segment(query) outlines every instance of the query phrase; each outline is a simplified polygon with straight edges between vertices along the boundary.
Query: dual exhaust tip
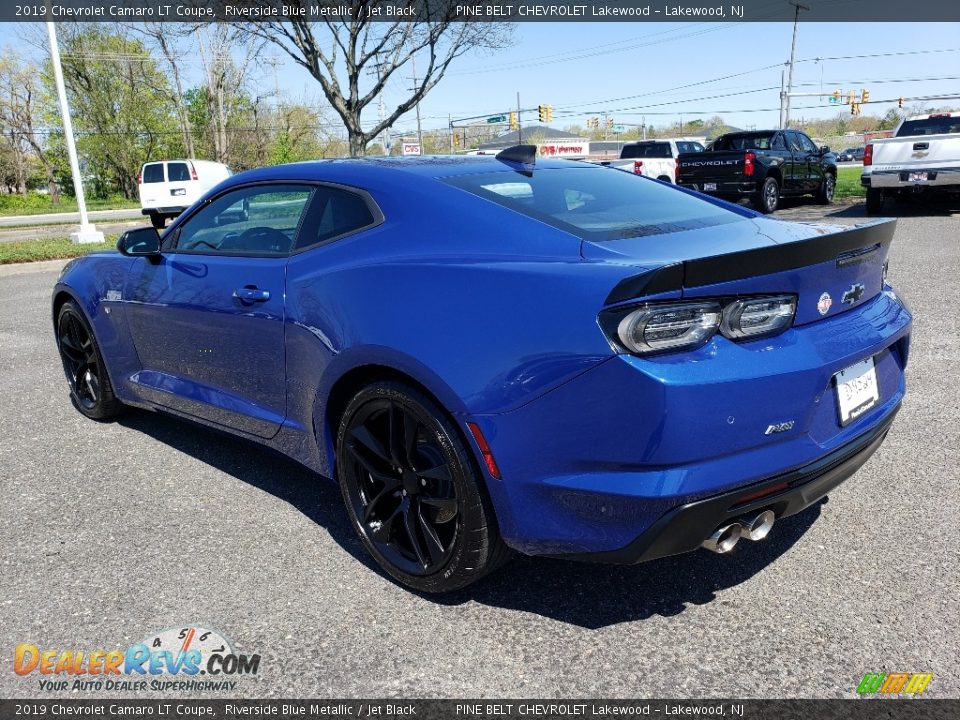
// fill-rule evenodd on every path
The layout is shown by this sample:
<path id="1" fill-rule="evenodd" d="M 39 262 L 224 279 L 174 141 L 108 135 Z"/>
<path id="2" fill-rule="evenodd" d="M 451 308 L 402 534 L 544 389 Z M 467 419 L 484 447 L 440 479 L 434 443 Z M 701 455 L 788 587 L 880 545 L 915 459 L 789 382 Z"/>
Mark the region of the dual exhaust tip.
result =
<path id="1" fill-rule="evenodd" d="M 775 513 L 771 510 L 765 510 L 754 515 L 745 517 L 719 527 L 701 544 L 707 549 L 720 554 L 728 553 L 735 547 L 742 537 L 754 541 L 762 540 L 767 537 L 775 522 Z"/>

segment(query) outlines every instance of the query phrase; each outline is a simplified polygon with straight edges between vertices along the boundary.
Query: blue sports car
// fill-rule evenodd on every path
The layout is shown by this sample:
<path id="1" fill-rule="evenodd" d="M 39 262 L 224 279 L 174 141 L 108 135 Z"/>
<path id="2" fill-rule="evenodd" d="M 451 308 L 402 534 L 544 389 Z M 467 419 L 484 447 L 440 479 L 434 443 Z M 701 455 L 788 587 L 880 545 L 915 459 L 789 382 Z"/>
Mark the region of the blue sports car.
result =
<path id="1" fill-rule="evenodd" d="M 495 157 L 335 160 L 271 167 L 231 176 L 160 234 L 150 226 L 125 232 L 114 251 L 92 254 L 67 264 L 53 292 L 52 318 L 72 401 L 82 414 L 103 421 L 131 406 L 169 413 L 268 445 L 338 483 L 352 524 L 370 553 L 392 578 L 418 591 L 443 592 L 467 586 L 516 552 L 630 564 L 705 547 L 727 553 L 742 539 L 762 540 L 777 520 L 810 506 L 854 473 L 883 442 L 903 398 L 912 316 L 885 278 L 894 222 L 838 226 L 785 223 L 719 200 L 615 169 L 569 161 L 535 159 L 532 146 L 516 146 Z"/>

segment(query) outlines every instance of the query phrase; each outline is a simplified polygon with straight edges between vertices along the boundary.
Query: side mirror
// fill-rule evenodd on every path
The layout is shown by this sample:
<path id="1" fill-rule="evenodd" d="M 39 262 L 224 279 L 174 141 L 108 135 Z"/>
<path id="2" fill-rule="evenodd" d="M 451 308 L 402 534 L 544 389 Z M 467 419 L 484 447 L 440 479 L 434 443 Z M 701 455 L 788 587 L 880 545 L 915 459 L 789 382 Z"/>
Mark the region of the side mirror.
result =
<path id="1" fill-rule="evenodd" d="M 820 152 L 823 156 L 831 152 L 829 146 L 825 146 L 825 145 L 820 147 Z"/>
<path id="2" fill-rule="evenodd" d="M 158 231 L 152 227 L 146 226 L 129 230 L 123 233 L 117 242 L 117 251 L 126 256 L 160 256 L 160 237 Z"/>

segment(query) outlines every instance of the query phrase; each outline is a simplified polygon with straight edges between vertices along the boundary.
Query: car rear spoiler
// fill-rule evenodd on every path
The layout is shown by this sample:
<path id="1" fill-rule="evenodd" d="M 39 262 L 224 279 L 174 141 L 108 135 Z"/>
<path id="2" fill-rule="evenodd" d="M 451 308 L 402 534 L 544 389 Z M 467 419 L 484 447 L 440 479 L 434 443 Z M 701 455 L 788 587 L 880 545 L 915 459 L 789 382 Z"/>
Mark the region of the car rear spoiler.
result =
<path id="1" fill-rule="evenodd" d="M 886 250 L 892 241 L 896 225 L 895 218 L 792 242 L 673 263 L 624 279 L 617 284 L 605 300 L 606 306 L 649 295 L 711 285 L 746 278 L 776 273 L 835 260 L 839 267 L 869 260 L 877 252 Z"/>

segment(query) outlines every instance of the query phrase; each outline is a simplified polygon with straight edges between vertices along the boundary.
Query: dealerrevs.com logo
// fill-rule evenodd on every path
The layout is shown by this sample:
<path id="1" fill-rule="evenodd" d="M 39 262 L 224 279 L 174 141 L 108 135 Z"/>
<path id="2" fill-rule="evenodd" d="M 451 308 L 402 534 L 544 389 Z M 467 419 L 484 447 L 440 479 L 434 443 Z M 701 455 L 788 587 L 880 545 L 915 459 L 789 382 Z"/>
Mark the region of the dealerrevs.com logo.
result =
<path id="1" fill-rule="evenodd" d="M 15 647 L 13 668 L 16 675 L 37 677 L 41 691 L 233 691 L 237 685 L 236 676 L 255 676 L 259 671 L 261 655 L 235 653 L 231 642 L 215 631 L 196 626 L 169 629 L 149 636 L 124 650 L 43 649 L 32 643 L 20 643 Z"/>

